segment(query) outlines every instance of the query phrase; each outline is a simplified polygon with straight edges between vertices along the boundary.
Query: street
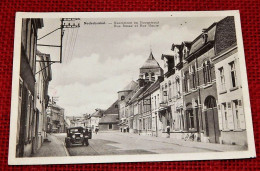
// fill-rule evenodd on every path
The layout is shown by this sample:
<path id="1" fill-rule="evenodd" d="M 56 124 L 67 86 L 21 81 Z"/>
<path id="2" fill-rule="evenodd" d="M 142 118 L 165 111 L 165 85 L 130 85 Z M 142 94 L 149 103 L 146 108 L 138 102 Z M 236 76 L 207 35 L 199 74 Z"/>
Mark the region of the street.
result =
<path id="1" fill-rule="evenodd" d="M 93 137 L 89 141 L 89 146 L 75 145 L 67 149 L 70 156 L 75 156 L 98 155 L 111 155 L 134 154 L 155 154 L 178 153 L 202 152 L 216 151 L 214 150 L 182 146 L 177 144 L 161 141 L 161 139 L 168 140 L 165 138 L 151 137 L 145 136 L 141 136 L 134 134 L 115 132 L 110 132 L 104 133 L 100 132 L 97 134 L 93 133 Z M 66 134 L 54 134 L 59 140 L 64 141 Z"/>

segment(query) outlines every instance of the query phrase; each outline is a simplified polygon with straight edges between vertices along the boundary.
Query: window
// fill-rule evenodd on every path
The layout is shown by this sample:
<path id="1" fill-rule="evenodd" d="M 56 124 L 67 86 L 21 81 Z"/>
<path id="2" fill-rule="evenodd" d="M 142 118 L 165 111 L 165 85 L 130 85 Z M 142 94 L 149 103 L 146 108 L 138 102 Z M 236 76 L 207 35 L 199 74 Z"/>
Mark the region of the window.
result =
<path id="1" fill-rule="evenodd" d="M 210 61 L 207 61 L 203 63 L 203 72 L 204 80 L 204 84 L 210 83 L 212 81 L 211 72 L 211 66 Z"/>
<path id="2" fill-rule="evenodd" d="M 155 79 L 155 74 L 153 73 L 151 73 L 151 81 L 153 81 L 154 83 Z"/>
<path id="3" fill-rule="evenodd" d="M 211 82 L 212 81 L 211 72 L 211 65 L 209 60 L 207 63 L 207 68 L 208 80 L 206 81 Z"/>
<path id="4" fill-rule="evenodd" d="M 118 105 L 115 105 L 115 108 L 118 108 Z"/>
<path id="5" fill-rule="evenodd" d="M 125 96 L 121 96 L 121 100 L 124 100 L 125 98 Z"/>
<path id="6" fill-rule="evenodd" d="M 110 123 L 109 125 L 109 129 L 112 129 L 112 124 Z"/>
<path id="7" fill-rule="evenodd" d="M 195 89 L 196 89 L 196 71 L 195 66 L 192 66 L 192 88 Z"/>
<path id="8" fill-rule="evenodd" d="M 230 63 L 229 62 L 230 67 L 231 77 L 231 84 L 232 88 L 237 87 L 237 83 L 236 70 L 234 61 Z"/>
<path id="9" fill-rule="evenodd" d="M 227 112 L 226 103 L 222 103 L 221 106 L 221 111 L 223 119 L 223 128 L 224 130 L 228 130 L 229 128 L 228 127 L 228 123 Z"/>
<path id="10" fill-rule="evenodd" d="M 189 118 L 190 124 L 190 128 L 194 128 L 194 118 L 193 111 L 192 110 L 188 110 Z"/>
<path id="11" fill-rule="evenodd" d="M 203 63 L 203 72 L 204 84 L 207 84 L 207 74 L 206 65 L 207 64 Z"/>
<path id="12" fill-rule="evenodd" d="M 156 96 L 154 97 L 155 109 L 157 108 L 156 100 Z"/>
<path id="13" fill-rule="evenodd" d="M 149 80 L 149 74 L 147 73 L 145 73 L 145 80 Z"/>
<path id="14" fill-rule="evenodd" d="M 225 85 L 225 83 L 224 70 L 222 66 L 221 68 L 219 68 L 220 82 L 220 88 L 221 92 L 224 92 L 226 90 Z"/>
<path id="15" fill-rule="evenodd" d="M 172 97 L 172 91 L 171 82 L 169 80 L 169 99 L 173 98 Z"/>
<path id="16" fill-rule="evenodd" d="M 177 98 L 181 97 L 180 96 L 180 79 L 178 78 L 176 78 L 176 86 L 177 94 Z"/>
<path id="17" fill-rule="evenodd" d="M 240 122 L 239 117 L 238 104 L 238 100 L 233 100 L 232 103 L 232 107 L 234 118 L 235 123 L 235 127 L 236 129 L 240 129 Z"/>
<path id="18" fill-rule="evenodd" d="M 207 41 L 208 35 L 205 31 L 202 36 L 203 40 L 203 43 L 206 43 Z"/>
<path id="19" fill-rule="evenodd" d="M 189 82 L 190 82 L 189 78 L 189 74 L 187 70 L 184 75 L 184 88 L 186 93 L 188 93 L 190 88 Z"/>

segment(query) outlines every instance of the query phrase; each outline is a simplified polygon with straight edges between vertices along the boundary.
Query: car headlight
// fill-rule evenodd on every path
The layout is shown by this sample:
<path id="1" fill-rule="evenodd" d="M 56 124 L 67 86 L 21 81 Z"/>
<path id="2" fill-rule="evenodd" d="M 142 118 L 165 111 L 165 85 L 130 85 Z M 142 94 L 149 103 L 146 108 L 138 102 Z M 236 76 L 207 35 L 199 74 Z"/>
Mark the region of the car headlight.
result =
<path id="1" fill-rule="evenodd" d="M 72 135 L 72 138 L 75 138 L 75 135 Z"/>
<path id="2" fill-rule="evenodd" d="M 83 134 L 81 134 L 80 137 L 83 137 Z"/>

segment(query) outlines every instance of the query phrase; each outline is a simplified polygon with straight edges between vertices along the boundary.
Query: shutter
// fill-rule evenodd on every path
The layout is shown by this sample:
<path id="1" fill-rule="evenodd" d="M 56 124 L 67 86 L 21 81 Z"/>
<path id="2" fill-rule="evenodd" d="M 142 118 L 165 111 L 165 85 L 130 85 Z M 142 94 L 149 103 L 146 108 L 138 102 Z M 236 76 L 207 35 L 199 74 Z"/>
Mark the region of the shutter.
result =
<path id="1" fill-rule="evenodd" d="M 240 128 L 242 129 L 246 129 L 245 116 L 242 104 L 242 102 L 243 101 L 239 100 L 239 104 L 238 109 L 239 114 Z"/>
<path id="2" fill-rule="evenodd" d="M 232 109 L 231 104 L 231 102 L 228 102 L 227 105 L 227 115 L 228 127 L 230 130 L 234 130 L 234 121 Z"/>
<path id="3" fill-rule="evenodd" d="M 219 130 L 223 130 L 223 125 L 222 120 L 223 116 L 222 118 L 223 115 L 221 111 L 221 108 L 219 104 L 218 107 L 218 118 L 219 126 Z"/>

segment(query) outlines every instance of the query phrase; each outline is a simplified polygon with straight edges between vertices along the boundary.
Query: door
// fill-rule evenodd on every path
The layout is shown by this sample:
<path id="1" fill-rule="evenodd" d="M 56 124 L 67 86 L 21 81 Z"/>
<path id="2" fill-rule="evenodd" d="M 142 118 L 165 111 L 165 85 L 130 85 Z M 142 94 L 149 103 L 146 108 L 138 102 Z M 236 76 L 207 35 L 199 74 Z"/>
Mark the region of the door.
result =
<path id="1" fill-rule="evenodd" d="M 219 138 L 220 134 L 218 120 L 218 115 L 217 111 L 216 102 L 215 98 L 211 96 L 210 96 L 206 98 L 205 103 L 206 110 L 205 115 L 206 127 L 207 135 L 209 138 L 209 142 L 212 143 L 219 143 Z"/>

